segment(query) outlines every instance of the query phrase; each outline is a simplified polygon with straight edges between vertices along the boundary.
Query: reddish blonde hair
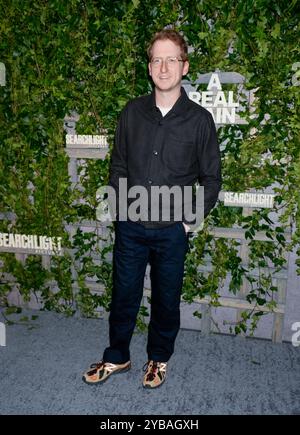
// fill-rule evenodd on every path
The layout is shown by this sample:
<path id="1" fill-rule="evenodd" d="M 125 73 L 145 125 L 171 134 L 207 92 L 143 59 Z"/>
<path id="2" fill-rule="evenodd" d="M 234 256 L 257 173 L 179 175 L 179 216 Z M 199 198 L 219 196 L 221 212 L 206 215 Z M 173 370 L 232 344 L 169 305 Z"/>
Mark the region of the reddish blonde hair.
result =
<path id="1" fill-rule="evenodd" d="M 174 30 L 170 29 L 165 29 L 161 31 L 156 33 L 155 34 L 151 40 L 149 45 L 147 49 L 147 53 L 150 61 L 152 57 L 152 49 L 155 42 L 159 40 L 170 40 L 178 46 L 180 47 L 182 60 L 186 61 L 188 58 L 188 49 L 186 41 L 180 33 Z"/>

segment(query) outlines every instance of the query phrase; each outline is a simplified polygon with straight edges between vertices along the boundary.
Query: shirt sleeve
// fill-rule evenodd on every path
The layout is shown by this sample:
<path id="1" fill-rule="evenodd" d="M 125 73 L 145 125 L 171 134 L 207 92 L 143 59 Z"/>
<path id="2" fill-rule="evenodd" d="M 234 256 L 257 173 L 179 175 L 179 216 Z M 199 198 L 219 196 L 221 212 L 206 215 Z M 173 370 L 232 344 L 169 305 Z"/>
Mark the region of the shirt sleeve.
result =
<path id="1" fill-rule="evenodd" d="M 219 192 L 220 192 L 222 183 L 221 170 L 221 159 L 215 124 L 210 113 L 207 122 L 203 123 L 198 145 L 199 182 L 204 188 L 204 219 L 215 205 L 217 201 Z"/>
<path id="2" fill-rule="evenodd" d="M 127 105 L 121 113 L 115 133 L 114 144 L 112 152 L 109 173 L 109 185 L 115 189 L 116 195 L 116 213 L 118 217 L 119 211 L 119 178 L 128 178 L 127 152 L 126 127 L 127 109 Z"/>
<path id="3" fill-rule="evenodd" d="M 192 198 L 192 205 L 193 215 L 184 216 L 183 222 L 188 225 L 196 226 L 196 217 L 200 210 L 203 218 L 207 217 L 213 207 L 216 203 L 222 182 L 221 175 L 221 160 L 215 125 L 212 117 L 208 112 L 208 117 L 203 120 L 199 127 L 198 136 L 197 151 L 198 165 L 199 169 L 198 180 L 204 191 L 204 204 L 198 204 L 196 200 L 196 194 Z M 199 190 L 197 194 L 201 193 Z"/>

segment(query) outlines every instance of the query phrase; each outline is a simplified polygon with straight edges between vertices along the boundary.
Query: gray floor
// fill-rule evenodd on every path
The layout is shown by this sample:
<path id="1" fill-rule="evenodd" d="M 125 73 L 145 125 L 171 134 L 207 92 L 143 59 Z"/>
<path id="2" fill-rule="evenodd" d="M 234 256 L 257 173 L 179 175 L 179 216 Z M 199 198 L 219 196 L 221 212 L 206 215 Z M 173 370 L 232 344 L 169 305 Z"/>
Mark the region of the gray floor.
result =
<path id="1" fill-rule="evenodd" d="M 36 326 L 33 330 L 24 325 L 6 326 L 6 347 L 0 347 L 0 414 L 46 414 L 151 415 L 256 414 L 300 414 L 300 347 L 296 348 L 289 343 L 273 344 L 269 341 L 237 338 L 223 335 L 214 335 L 204 338 L 197 331 L 180 330 L 177 338 L 175 352 L 169 363 L 166 383 L 160 388 L 152 391 L 142 389 L 142 368 L 147 358 L 145 334 L 135 334 L 132 340 L 131 350 L 132 368 L 129 372 L 113 376 L 103 385 L 88 386 L 81 381 L 82 371 L 99 358 L 107 344 L 108 330 L 107 321 L 91 319 L 69 318 L 54 313 L 33 311 L 25 314 L 38 314 L 39 318 L 33 322 Z"/>

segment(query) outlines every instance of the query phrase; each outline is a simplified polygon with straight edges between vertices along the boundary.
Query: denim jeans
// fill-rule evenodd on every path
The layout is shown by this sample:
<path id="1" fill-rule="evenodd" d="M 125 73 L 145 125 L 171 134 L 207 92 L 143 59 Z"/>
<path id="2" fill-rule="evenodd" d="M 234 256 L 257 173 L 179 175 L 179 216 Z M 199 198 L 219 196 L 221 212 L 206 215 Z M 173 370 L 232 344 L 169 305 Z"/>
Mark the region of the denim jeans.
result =
<path id="1" fill-rule="evenodd" d="M 142 225 L 131 221 L 125 221 L 115 223 L 115 242 L 113 254 L 113 286 L 111 308 L 109 318 L 109 330 L 110 346 L 105 349 L 103 357 L 104 361 L 115 363 L 124 363 L 130 360 L 130 342 L 133 334 L 140 305 L 143 294 L 144 279 L 147 263 L 150 262 L 151 296 L 151 311 L 148 329 L 148 336 L 147 351 L 149 360 L 164 362 L 168 361 L 174 351 L 175 340 L 180 327 L 180 303 L 183 278 L 185 257 L 188 250 L 188 237 L 183 226 L 182 222 L 177 222 L 163 228 L 147 229 Z"/>

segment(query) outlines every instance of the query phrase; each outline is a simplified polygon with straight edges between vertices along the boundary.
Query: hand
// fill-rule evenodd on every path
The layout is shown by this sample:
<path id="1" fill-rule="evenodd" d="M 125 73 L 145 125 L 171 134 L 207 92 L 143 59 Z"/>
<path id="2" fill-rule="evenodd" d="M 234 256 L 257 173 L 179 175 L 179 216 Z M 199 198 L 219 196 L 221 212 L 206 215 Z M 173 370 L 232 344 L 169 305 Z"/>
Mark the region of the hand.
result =
<path id="1" fill-rule="evenodd" d="M 190 229 L 190 227 L 186 224 L 183 222 L 182 223 L 186 232 L 186 235 Z"/>

